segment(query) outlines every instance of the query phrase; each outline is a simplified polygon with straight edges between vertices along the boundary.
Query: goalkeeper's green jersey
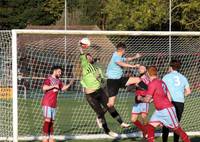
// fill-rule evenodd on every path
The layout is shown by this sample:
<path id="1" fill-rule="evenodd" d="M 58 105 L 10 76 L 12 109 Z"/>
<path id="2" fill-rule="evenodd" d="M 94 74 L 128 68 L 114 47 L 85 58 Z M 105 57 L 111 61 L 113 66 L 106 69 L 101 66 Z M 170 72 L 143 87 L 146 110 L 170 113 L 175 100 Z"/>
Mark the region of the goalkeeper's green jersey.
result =
<path id="1" fill-rule="evenodd" d="M 98 89 L 101 87 L 101 82 L 104 77 L 102 72 L 101 68 L 94 64 L 89 63 L 87 59 L 85 54 L 81 54 L 80 57 L 82 70 L 82 74 L 81 85 L 85 88 L 97 90 Z"/>

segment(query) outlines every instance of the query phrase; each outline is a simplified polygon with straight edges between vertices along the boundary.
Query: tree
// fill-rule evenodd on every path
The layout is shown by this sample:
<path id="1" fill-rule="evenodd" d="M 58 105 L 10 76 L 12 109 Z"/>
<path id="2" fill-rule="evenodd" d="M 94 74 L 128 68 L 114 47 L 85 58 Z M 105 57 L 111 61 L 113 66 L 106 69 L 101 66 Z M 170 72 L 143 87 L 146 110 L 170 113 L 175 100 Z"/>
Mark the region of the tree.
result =
<path id="1" fill-rule="evenodd" d="M 68 20 L 67 19 L 68 24 L 89 25 L 97 25 L 103 30 L 168 30 L 169 24 L 169 0 L 66 0 L 68 13 L 67 12 Z M 35 25 L 49 25 L 59 23 L 58 21 L 64 21 L 64 0 L 0 0 L 0 29 L 4 29 L 25 28 L 28 24 Z M 188 30 L 195 31 L 200 30 L 200 0 L 172 0 L 172 30 Z"/>
<path id="2" fill-rule="evenodd" d="M 73 0 L 68 0 L 67 3 L 68 9 L 68 13 L 67 13 L 69 21 L 68 19 L 68 23 L 70 24 L 87 25 L 98 25 L 102 30 L 106 29 L 106 14 L 104 10 L 106 4 L 107 4 L 106 0 Z"/>
<path id="3" fill-rule="evenodd" d="M 25 28 L 28 24 L 37 25 L 47 25 L 54 24 L 60 17 L 64 8 L 64 0 L 1 0 L 0 3 L 0 29 L 12 29 Z"/>
<path id="4" fill-rule="evenodd" d="M 185 30 L 196 31 L 200 30 L 200 1 L 198 0 L 176 0 L 178 1 L 173 1 L 172 14 L 172 30 L 176 31 L 177 30 Z"/>
<path id="5" fill-rule="evenodd" d="M 64 11 L 65 1 L 63 0 L 46 0 L 46 1 L 43 6 L 42 9 L 46 12 L 50 14 L 53 18 L 54 19 L 59 20 L 57 19 L 61 18 L 62 12 Z"/>
<path id="6" fill-rule="evenodd" d="M 24 9 L 24 5 L 26 1 L 24 0 L 20 0 L 16 2 L 16 0 L 1 0 L 0 3 L 0 29 L 4 29 L 19 28 L 23 28 L 25 25 L 25 20 L 23 16 L 22 15 Z"/>
<path id="7" fill-rule="evenodd" d="M 168 2 L 159 0 L 136 0 L 132 1 L 126 0 L 108 0 L 106 5 L 105 10 L 107 14 L 107 23 L 108 29 L 123 30 L 163 30 L 162 28 L 162 24 L 164 24 L 168 23 Z"/>

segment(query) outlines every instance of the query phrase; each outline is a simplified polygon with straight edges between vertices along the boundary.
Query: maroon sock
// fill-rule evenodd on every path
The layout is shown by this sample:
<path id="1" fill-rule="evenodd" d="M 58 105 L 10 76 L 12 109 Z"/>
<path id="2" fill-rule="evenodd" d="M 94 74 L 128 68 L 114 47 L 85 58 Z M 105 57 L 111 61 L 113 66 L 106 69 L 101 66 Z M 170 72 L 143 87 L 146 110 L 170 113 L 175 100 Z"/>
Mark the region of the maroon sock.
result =
<path id="1" fill-rule="evenodd" d="M 50 134 L 53 135 L 53 130 L 54 132 L 53 126 L 53 122 L 51 122 L 50 125 Z"/>
<path id="2" fill-rule="evenodd" d="M 51 134 L 50 133 L 50 128 L 49 130 L 50 126 L 50 123 L 52 122 L 44 121 L 43 129 L 43 133 L 47 135 Z"/>
<path id="3" fill-rule="evenodd" d="M 172 130 L 174 131 L 174 132 L 179 135 L 184 142 L 190 142 L 190 140 L 188 136 L 181 127 L 179 127 Z"/>
<path id="4" fill-rule="evenodd" d="M 139 120 L 135 120 L 137 121 L 133 122 L 134 125 L 142 131 L 146 131 L 145 130 L 144 124 L 143 126 Z"/>
<path id="5" fill-rule="evenodd" d="M 148 137 L 148 142 L 154 142 L 154 136 L 155 138 L 154 133 L 154 127 L 152 125 L 148 124 L 146 126 Z"/>

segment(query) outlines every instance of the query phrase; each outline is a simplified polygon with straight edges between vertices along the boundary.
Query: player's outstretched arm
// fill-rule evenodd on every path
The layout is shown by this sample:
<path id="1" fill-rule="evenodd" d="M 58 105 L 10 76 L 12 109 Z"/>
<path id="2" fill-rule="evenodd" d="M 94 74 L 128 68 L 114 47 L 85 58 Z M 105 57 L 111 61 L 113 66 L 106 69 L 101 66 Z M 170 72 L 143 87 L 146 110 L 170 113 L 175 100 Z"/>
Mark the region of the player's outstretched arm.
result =
<path id="1" fill-rule="evenodd" d="M 139 77 L 129 77 L 128 81 L 126 82 L 126 86 L 128 86 L 134 84 L 134 85 L 139 83 L 141 80 Z"/>
<path id="2" fill-rule="evenodd" d="M 139 54 L 138 52 L 135 56 L 126 58 L 125 62 L 126 61 L 131 61 L 135 59 L 139 58 L 143 55 Z"/>
<path id="3" fill-rule="evenodd" d="M 73 84 L 74 80 L 73 78 L 69 83 L 69 84 L 65 85 L 60 89 L 63 91 L 65 91 Z"/>
<path id="4" fill-rule="evenodd" d="M 123 67 L 136 68 L 137 68 L 141 65 L 137 64 L 133 65 L 120 61 L 119 62 L 115 62 L 120 66 Z"/>

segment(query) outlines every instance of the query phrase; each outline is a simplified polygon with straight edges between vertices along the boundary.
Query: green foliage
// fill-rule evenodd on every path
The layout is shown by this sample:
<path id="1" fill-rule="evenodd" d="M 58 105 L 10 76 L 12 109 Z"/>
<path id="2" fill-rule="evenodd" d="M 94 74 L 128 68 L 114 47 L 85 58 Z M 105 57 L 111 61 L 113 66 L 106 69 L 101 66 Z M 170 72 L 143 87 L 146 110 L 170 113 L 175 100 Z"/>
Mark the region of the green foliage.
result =
<path id="1" fill-rule="evenodd" d="M 103 30 L 168 30 L 169 24 L 169 0 L 67 0 L 68 20 L 67 19 L 68 24 L 89 25 L 97 25 Z M 0 0 L 0 29 L 25 28 L 28 24 L 37 25 L 49 25 L 54 24 L 60 19 L 64 22 L 64 4 L 65 0 Z M 187 30 L 196 31 L 200 30 L 200 0 L 172 0 L 172 30 Z"/>
<path id="2" fill-rule="evenodd" d="M 195 31 L 200 30 L 200 1 L 198 0 L 178 0 L 173 2 L 172 13 L 172 26 L 173 30 L 186 30 Z"/>
<path id="3" fill-rule="evenodd" d="M 1 0 L 0 3 L 0 18 L 1 16 L 0 25 L 0 29 L 8 29 L 25 28 L 28 24 L 37 25 L 48 25 L 53 24 L 55 23 L 57 19 L 59 19 L 62 13 L 62 11 L 64 7 L 64 0 Z"/>
<path id="4" fill-rule="evenodd" d="M 0 29 L 10 29 L 12 27 L 23 27 L 25 23 L 25 22 L 22 15 L 20 14 L 23 13 L 23 9 L 25 1 L 21 0 L 19 0 L 16 4 L 16 1 L 14 0 L 1 0 L 0 3 L 0 18 L 1 16 L 0 25 Z"/>
<path id="5" fill-rule="evenodd" d="M 136 0 L 132 1 L 124 0 L 108 0 L 108 4 L 106 6 L 105 11 L 107 12 L 108 18 L 107 16 L 108 29 L 125 30 L 150 30 L 153 28 L 156 30 L 162 30 L 161 27 L 162 23 L 166 23 L 168 19 L 168 3 L 163 1 L 162 2 L 157 0 Z"/>
<path id="6" fill-rule="evenodd" d="M 104 8 L 107 3 L 106 4 L 106 0 L 67 0 L 68 12 L 68 24 L 89 25 L 98 25 L 101 29 L 105 29 L 105 17 L 106 17 L 104 13 Z"/>
<path id="7" fill-rule="evenodd" d="M 52 15 L 54 19 L 58 19 L 60 18 L 62 13 L 64 9 L 64 3 L 65 5 L 64 0 L 46 0 L 46 2 L 45 2 L 43 7 L 44 11 Z"/>

